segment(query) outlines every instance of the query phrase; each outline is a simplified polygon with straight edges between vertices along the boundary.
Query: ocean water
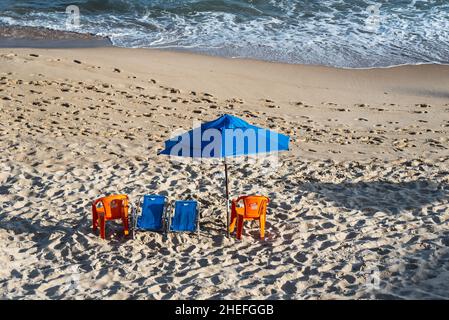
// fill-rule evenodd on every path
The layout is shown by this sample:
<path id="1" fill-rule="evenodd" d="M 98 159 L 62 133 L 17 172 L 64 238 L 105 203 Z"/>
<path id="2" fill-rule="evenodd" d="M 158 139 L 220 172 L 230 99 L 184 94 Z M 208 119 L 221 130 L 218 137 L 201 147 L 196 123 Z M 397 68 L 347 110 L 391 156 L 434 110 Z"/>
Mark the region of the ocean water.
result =
<path id="1" fill-rule="evenodd" d="M 42 1 L 0 0 L 0 26 L 30 26 L 90 33 L 109 37 L 115 46 L 162 48 L 191 51 L 221 56 L 251 58 L 291 63 L 314 64 L 353 68 L 384 67 L 405 64 L 436 63 L 449 63 L 449 0 L 388 0 L 380 1 L 358 0 L 156 0 L 64 0 Z M 76 5 L 67 12 L 66 7 Z"/>

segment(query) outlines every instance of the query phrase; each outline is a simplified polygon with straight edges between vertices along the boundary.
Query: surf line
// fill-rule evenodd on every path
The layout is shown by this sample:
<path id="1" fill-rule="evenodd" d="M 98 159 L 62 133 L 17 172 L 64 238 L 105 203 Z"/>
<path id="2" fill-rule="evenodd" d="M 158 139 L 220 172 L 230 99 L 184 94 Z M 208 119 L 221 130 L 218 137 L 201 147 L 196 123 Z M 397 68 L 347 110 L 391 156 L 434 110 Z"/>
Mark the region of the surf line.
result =
<path id="1" fill-rule="evenodd" d="M 178 315 L 202 315 L 203 318 L 207 317 L 208 312 L 210 307 L 191 307 L 184 305 L 186 304 L 181 304 L 183 305 L 179 307 L 176 307 L 175 314 Z"/>

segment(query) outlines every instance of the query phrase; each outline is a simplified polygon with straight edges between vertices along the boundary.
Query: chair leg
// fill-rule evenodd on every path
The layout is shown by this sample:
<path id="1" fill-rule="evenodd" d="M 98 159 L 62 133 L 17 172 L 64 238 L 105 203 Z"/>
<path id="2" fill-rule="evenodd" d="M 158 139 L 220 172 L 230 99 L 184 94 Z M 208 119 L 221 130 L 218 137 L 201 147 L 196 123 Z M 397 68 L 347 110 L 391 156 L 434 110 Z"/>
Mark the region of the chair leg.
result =
<path id="1" fill-rule="evenodd" d="M 232 202 L 231 211 L 231 216 L 229 228 L 230 233 L 232 233 L 234 231 L 236 223 L 237 217 L 236 210 L 236 206 L 234 202 Z"/>
<path id="2" fill-rule="evenodd" d="M 236 237 L 239 241 L 241 238 L 242 233 L 243 231 L 244 217 L 241 215 L 237 215 L 237 233 Z"/>
<path id="3" fill-rule="evenodd" d="M 92 208 L 93 206 L 92 211 L 92 226 L 94 233 L 97 230 L 98 226 L 98 216 L 97 212 L 94 207 L 93 205 Z"/>
<path id="4" fill-rule="evenodd" d="M 129 235 L 129 221 L 127 216 L 123 216 L 125 217 L 122 217 L 122 221 L 124 228 L 124 235 L 127 236 Z"/>
<path id="5" fill-rule="evenodd" d="M 266 216 L 263 214 L 262 214 L 259 219 L 260 229 L 260 237 L 263 241 L 265 233 L 265 228 Z"/>
<path id="6" fill-rule="evenodd" d="M 104 214 L 100 214 L 99 217 L 100 237 L 103 239 L 105 239 L 105 218 Z"/>

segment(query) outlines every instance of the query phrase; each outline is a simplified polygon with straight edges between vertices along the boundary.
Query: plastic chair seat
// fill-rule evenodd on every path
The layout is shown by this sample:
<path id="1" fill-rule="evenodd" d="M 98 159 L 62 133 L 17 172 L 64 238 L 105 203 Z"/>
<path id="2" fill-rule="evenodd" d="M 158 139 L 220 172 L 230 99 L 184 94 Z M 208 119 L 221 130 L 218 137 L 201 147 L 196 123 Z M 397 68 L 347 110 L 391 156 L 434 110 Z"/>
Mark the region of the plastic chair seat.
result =
<path id="1" fill-rule="evenodd" d="M 93 201 L 92 206 L 92 211 L 93 229 L 94 233 L 100 227 L 100 236 L 103 240 L 106 236 L 106 221 L 121 219 L 124 227 L 124 234 L 125 236 L 129 234 L 129 230 L 128 205 L 129 201 L 128 196 L 123 194 L 117 195 L 112 195 L 105 197 L 100 198 Z M 101 207 L 97 206 L 101 203 Z"/>
<path id="2" fill-rule="evenodd" d="M 229 228 L 230 232 L 234 231 L 236 224 L 237 226 L 236 238 L 240 240 L 243 230 L 244 221 L 249 220 L 259 220 L 260 232 L 260 238 L 264 240 L 265 233 L 266 211 L 267 205 L 269 201 L 269 198 L 264 196 L 242 196 L 237 199 L 232 201 L 231 216 L 231 220 Z M 243 201 L 244 207 L 238 207 L 237 204 L 241 201 Z"/>

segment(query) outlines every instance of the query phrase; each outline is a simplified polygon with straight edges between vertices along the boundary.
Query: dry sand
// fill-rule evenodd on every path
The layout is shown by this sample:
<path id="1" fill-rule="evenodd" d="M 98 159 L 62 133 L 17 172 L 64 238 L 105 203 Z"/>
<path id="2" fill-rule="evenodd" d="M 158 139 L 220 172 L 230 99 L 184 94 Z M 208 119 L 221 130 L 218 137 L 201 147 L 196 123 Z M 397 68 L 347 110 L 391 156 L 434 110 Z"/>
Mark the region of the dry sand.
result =
<path id="1" fill-rule="evenodd" d="M 186 299 L 213 298 L 244 299 L 449 298 L 449 67 L 432 65 L 369 70 L 350 70 L 227 59 L 141 49 L 0 49 L 0 298 L 70 299 L 93 298 Z M 175 129 L 190 129 L 194 120 L 211 120 L 223 113 L 229 113 L 292 136 L 292 151 L 282 154 L 276 169 L 255 165 L 233 164 L 230 169 L 232 197 L 258 192 L 270 197 L 266 240 L 258 240 L 258 225 L 247 223 L 242 241 L 224 237 L 224 203 L 222 166 L 215 164 L 173 163 L 155 155 Z M 171 199 L 196 198 L 202 203 L 201 235 L 176 234 L 165 237 L 157 233 L 139 232 L 135 240 L 122 237 L 120 224 L 109 223 L 105 242 L 91 231 L 91 200 L 108 193 L 128 193 L 134 202 L 139 195 L 150 193 L 166 194 Z"/>

